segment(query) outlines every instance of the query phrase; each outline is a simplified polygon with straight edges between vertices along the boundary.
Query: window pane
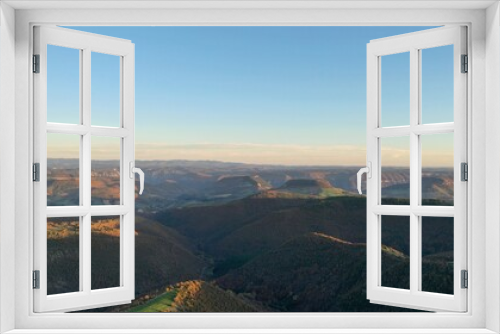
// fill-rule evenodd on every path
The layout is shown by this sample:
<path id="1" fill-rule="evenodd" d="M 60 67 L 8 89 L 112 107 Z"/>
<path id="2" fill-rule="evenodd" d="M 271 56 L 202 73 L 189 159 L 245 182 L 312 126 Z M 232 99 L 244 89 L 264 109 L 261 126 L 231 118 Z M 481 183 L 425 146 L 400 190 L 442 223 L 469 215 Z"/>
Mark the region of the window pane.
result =
<path id="1" fill-rule="evenodd" d="M 409 52 L 383 56 L 381 58 L 381 109 L 382 127 L 410 125 L 410 71 Z"/>
<path id="2" fill-rule="evenodd" d="M 381 196 L 381 205 L 408 205 L 410 193 L 410 160 L 409 137 L 391 137 L 381 139 Z"/>
<path id="3" fill-rule="evenodd" d="M 91 103 L 91 125 L 118 127 L 120 126 L 120 90 L 121 86 L 120 79 L 120 57 L 118 56 L 104 54 L 100 53 L 92 52 L 92 64 L 91 71 L 92 85 L 91 92 L 92 96 Z"/>
<path id="4" fill-rule="evenodd" d="M 454 122 L 454 74 L 453 69 L 454 65 L 453 52 L 453 45 L 439 47 L 421 50 L 421 90 L 422 102 L 421 100 L 422 123 L 431 123 Z"/>
<path id="5" fill-rule="evenodd" d="M 92 165 L 92 176 L 91 205 L 120 205 L 120 161 L 121 139 L 112 137 L 101 137 L 93 136 L 91 145 Z"/>
<path id="6" fill-rule="evenodd" d="M 120 287 L 120 233 L 121 227 L 120 216 L 106 216 L 102 217 L 92 217 L 91 222 L 91 289 L 98 289 L 116 287 Z"/>
<path id="7" fill-rule="evenodd" d="M 47 295 L 75 292 L 80 291 L 80 283 L 79 279 L 80 269 L 80 245 L 79 238 L 80 218 L 76 217 L 69 218 L 47 218 Z"/>
<path id="8" fill-rule="evenodd" d="M 47 206 L 76 206 L 80 205 L 79 182 L 79 167 L 80 135 L 55 134 L 49 133 L 47 136 Z"/>
<path id="9" fill-rule="evenodd" d="M 410 260 L 409 256 L 410 248 L 410 218 L 407 216 L 382 216 L 381 221 L 382 243 L 381 248 L 382 280 L 381 285 L 385 287 L 390 287 L 404 289 L 409 289 L 410 285 Z"/>
<path id="10" fill-rule="evenodd" d="M 454 272 L 454 246 L 454 219 L 449 217 L 421 217 L 422 253 L 422 291 L 450 294 L 453 294 Z"/>
<path id="11" fill-rule="evenodd" d="M 80 123 L 80 50 L 57 46 L 47 45 L 47 122 L 78 124 Z"/>
<path id="12" fill-rule="evenodd" d="M 435 205 L 454 206 L 454 136 L 452 132 L 447 134 L 425 135 L 420 136 L 421 144 L 422 165 L 421 196 L 423 205 Z"/>

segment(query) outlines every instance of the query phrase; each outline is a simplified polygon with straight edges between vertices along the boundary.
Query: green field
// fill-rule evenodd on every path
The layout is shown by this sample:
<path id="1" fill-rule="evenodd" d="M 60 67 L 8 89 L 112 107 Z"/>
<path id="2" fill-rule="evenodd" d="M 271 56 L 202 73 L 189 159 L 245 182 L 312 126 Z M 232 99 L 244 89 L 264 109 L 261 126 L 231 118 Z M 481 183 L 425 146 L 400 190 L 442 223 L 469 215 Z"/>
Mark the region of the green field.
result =
<path id="1" fill-rule="evenodd" d="M 167 312 L 171 308 L 178 291 L 178 289 L 172 289 L 172 290 L 164 293 L 150 300 L 144 304 L 131 308 L 128 312 Z"/>

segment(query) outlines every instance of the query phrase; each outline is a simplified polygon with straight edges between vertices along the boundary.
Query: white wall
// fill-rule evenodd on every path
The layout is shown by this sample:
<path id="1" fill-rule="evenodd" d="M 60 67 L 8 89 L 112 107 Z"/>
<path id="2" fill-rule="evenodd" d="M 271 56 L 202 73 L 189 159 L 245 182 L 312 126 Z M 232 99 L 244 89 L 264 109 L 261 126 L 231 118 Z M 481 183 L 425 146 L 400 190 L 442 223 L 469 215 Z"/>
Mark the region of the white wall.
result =
<path id="1" fill-rule="evenodd" d="M 486 19 L 486 91 L 486 116 L 487 120 L 486 127 L 486 164 L 486 173 L 488 181 L 486 185 L 486 216 L 489 221 L 486 225 L 486 253 L 496 256 L 496 266 L 486 266 L 486 285 L 487 289 L 486 298 L 486 328 L 500 333 L 500 325 L 498 316 L 500 312 L 498 300 L 500 300 L 500 246 L 498 242 L 500 234 L 500 153 L 498 149 L 500 145 L 500 27 L 499 4 L 497 3 L 487 8 Z"/>
<path id="2" fill-rule="evenodd" d="M 4 3 L 0 3 L 0 129 L 0 270 L 2 274 L 0 278 L 0 333 L 14 328 L 14 256 L 14 244 L 15 210 L 14 200 L 15 196 L 15 148 L 13 144 L 15 139 L 15 107 L 14 103 L 15 91 L 14 81 L 15 63 L 15 11 L 9 6 Z"/>

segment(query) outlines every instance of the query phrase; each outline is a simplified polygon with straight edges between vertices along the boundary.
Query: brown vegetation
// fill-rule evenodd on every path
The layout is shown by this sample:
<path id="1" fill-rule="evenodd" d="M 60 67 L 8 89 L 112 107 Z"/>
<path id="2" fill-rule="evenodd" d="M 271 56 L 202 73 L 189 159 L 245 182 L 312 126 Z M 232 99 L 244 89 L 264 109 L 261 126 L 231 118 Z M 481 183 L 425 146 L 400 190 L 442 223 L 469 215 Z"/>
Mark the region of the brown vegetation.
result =
<path id="1" fill-rule="evenodd" d="M 212 283 L 197 280 L 179 283 L 176 287 L 178 290 L 177 294 L 174 300 L 174 312 L 257 312 L 256 308 L 232 292 L 223 290 Z"/>

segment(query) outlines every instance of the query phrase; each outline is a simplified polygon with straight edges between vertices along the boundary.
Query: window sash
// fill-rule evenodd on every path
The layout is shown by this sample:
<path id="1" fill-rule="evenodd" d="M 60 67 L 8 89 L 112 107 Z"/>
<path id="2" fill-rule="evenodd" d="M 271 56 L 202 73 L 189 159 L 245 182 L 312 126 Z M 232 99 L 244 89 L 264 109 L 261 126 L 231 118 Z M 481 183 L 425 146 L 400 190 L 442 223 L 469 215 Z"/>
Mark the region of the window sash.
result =
<path id="1" fill-rule="evenodd" d="M 40 163 L 40 182 L 34 183 L 34 270 L 40 270 L 40 289 L 34 289 L 34 312 L 72 311 L 99 307 L 105 305 L 128 303 L 135 298 L 134 273 L 134 214 L 135 207 L 134 180 L 129 177 L 129 162 L 134 162 L 134 112 L 133 97 L 134 45 L 129 41 L 67 29 L 38 26 L 34 28 L 34 54 L 40 54 L 40 73 L 34 74 L 34 161 Z M 47 45 L 53 45 L 80 50 L 80 124 L 47 123 Z M 56 217 L 79 217 L 79 254 L 80 268 L 79 273 L 80 291 L 53 295 L 47 295 L 47 219 Z M 48 133 L 71 134 L 80 136 L 79 178 L 80 206 L 47 206 L 47 146 L 46 137 Z M 91 52 L 97 52 L 120 56 L 120 127 L 116 128 L 95 126 L 91 125 Z M 91 290 L 91 217 L 98 216 L 120 215 L 120 287 Z M 120 138 L 120 205 L 111 205 L 95 206 L 91 205 L 91 140 L 94 135 Z"/>
<path id="2" fill-rule="evenodd" d="M 372 302 L 381 304 L 433 311 L 438 310 L 465 312 L 467 308 L 467 289 L 461 289 L 460 274 L 461 270 L 467 270 L 467 182 L 460 182 L 460 164 L 467 161 L 467 129 L 466 116 L 467 104 L 466 75 L 460 73 L 461 54 L 467 54 L 465 39 L 466 33 L 465 27 L 454 26 L 438 28 L 371 41 L 367 48 L 367 158 L 372 167 L 372 177 L 367 180 L 367 297 Z M 420 50 L 454 44 L 454 123 L 420 124 L 420 95 L 421 89 Z M 421 236 L 420 229 L 422 216 L 454 217 L 454 296 L 420 291 L 421 279 Z M 454 207 L 431 207 L 418 204 L 421 197 L 421 160 L 420 134 L 454 133 Z M 382 128 L 380 97 L 381 56 L 409 52 L 410 56 L 410 126 Z M 410 290 L 404 290 L 381 286 L 381 223 L 381 215 L 401 215 L 410 217 Z M 381 205 L 381 138 L 408 136 L 410 143 L 410 205 L 405 206 L 389 205 Z"/>

